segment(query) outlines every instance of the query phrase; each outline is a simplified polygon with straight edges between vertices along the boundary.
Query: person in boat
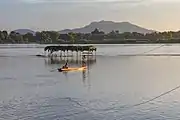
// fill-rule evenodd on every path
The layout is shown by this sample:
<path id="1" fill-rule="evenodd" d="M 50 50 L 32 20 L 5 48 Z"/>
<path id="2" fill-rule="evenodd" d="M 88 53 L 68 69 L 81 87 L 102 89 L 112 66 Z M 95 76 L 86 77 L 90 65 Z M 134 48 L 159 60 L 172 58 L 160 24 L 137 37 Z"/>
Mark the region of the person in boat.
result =
<path id="1" fill-rule="evenodd" d="M 86 58 L 84 54 L 82 57 L 82 60 L 86 60 L 84 59 Z"/>
<path id="2" fill-rule="evenodd" d="M 66 62 L 66 64 L 61 68 L 66 69 L 68 68 L 68 62 Z"/>
<path id="3" fill-rule="evenodd" d="M 83 55 L 82 58 L 82 67 L 85 67 L 86 65 L 85 59 L 85 55 Z"/>
<path id="4" fill-rule="evenodd" d="M 84 54 L 82 57 L 82 61 L 85 61 L 85 57 L 86 58 Z"/>
<path id="5" fill-rule="evenodd" d="M 86 67 L 86 63 L 84 59 L 82 62 L 82 67 Z"/>

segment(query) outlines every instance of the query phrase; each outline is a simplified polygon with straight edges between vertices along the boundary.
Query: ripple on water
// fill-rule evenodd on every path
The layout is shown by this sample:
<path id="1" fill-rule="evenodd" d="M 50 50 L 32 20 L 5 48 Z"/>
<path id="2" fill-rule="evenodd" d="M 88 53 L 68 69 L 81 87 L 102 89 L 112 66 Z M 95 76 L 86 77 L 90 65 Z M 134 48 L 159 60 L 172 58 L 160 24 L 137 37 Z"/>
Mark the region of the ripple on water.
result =
<path id="1" fill-rule="evenodd" d="M 55 79 L 43 78 L 36 78 L 36 81 L 28 81 L 24 82 L 24 86 L 25 85 L 29 87 L 38 87 L 36 86 L 40 87 L 49 86 L 53 86 L 61 82 L 61 81 Z"/>
<path id="2" fill-rule="evenodd" d="M 17 101 L 10 101 L 7 103 L 1 103 L 0 108 L 0 119 L 6 120 L 13 119 L 20 119 L 27 120 L 25 119 L 42 120 L 49 120 L 49 119 L 53 120 L 57 118 L 63 118 L 68 117 L 75 116 L 79 114 L 82 114 L 87 112 L 82 106 L 81 107 L 79 102 L 72 98 L 67 98 L 49 99 L 43 98 L 43 101 L 42 99 L 38 100 L 33 100 L 33 99 L 30 101 L 29 102 L 25 100 L 20 101 L 20 99 L 17 103 Z"/>
<path id="3" fill-rule="evenodd" d="M 1 76 L 0 81 L 6 81 L 9 80 L 7 81 L 12 80 L 16 80 L 16 78 L 12 77 L 2 77 Z"/>
<path id="4" fill-rule="evenodd" d="M 35 76 L 38 78 L 53 78 L 55 76 L 52 75 L 44 74 L 40 74 Z"/>
<path id="5" fill-rule="evenodd" d="M 71 119 L 75 118 L 79 120 L 83 120 L 92 118 L 97 119 L 101 119 L 105 116 L 102 114 L 107 108 L 106 101 L 98 100 L 89 100 L 91 101 L 79 99 L 77 98 L 65 97 L 63 98 L 43 98 L 37 99 L 37 98 L 25 100 L 25 99 L 18 100 L 14 101 L 12 100 L 7 103 L 2 103 L 1 106 L 2 109 L 0 110 L 1 116 L 0 118 L 4 120 L 7 119 L 21 119 L 26 120 L 30 119 L 37 120 L 46 120 L 67 119 Z"/>
<path id="6" fill-rule="evenodd" d="M 111 100 L 103 99 L 95 99 L 91 100 L 76 98 L 66 97 L 60 98 L 56 98 L 50 97 L 46 98 L 34 97 L 36 98 L 24 99 L 26 98 L 13 99 L 7 102 L 0 102 L 0 119 L 5 120 L 21 120 L 19 119 L 26 120 L 60 120 L 67 119 L 88 120 L 92 119 L 95 120 L 103 119 L 106 120 L 115 119 L 130 120 L 139 119 L 137 120 L 164 118 L 162 119 L 167 119 L 171 117 L 172 116 L 166 113 L 171 113 L 173 114 L 173 107 L 171 109 L 172 111 L 164 111 L 164 104 L 158 104 L 158 102 L 154 102 L 153 104 L 147 104 L 142 106 L 134 107 L 130 107 L 130 105 L 123 105 L 122 106 L 120 102 L 114 101 L 117 103 L 116 106 L 111 106 L 116 103 L 108 102 Z M 174 107 L 179 104 L 173 104 Z M 161 114 L 158 112 L 162 110 Z M 174 115 L 175 116 L 178 114 Z"/>

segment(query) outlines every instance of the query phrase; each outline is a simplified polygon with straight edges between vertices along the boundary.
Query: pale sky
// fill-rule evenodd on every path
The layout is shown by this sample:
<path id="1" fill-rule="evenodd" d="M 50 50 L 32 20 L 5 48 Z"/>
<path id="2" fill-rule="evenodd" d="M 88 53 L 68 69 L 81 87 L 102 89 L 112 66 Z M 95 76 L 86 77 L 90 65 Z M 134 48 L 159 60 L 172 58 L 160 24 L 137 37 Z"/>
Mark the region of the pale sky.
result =
<path id="1" fill-rule="evenodd" d="M 180 9 L 180 0 L 0 0 L 0 29 L 12 30 L 22 28 L 26 28 L 34 30 L 59 30 L 71 28 L 75 28 L 82 27 L 94 21 L 106 20 L 110 21 L 121 22 L 127 21 L 132 23 L 146 28 L 160 31 L 169 30 L 180 30 L 180 17 L 179 13 Z"/>

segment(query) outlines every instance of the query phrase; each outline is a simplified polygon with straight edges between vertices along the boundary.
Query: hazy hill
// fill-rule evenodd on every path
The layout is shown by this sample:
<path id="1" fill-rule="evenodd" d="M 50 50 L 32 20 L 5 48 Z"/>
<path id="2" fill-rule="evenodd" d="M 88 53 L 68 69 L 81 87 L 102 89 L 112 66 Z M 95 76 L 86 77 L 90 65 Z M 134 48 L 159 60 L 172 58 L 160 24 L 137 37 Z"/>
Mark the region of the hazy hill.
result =
<path id="1" fill-rule="evenodd" d="M 97 22 L 93 22 L 88 25 L 85 26 L 81 28 L 70 29 L 66 29 L 61 31 L 58 31 L 63 34 L 71 32 L 80 33 L 90 33 L 96 29 L 97 28 L 101 31 L 105 31 L 103 32 L 108 33 L 112 31 L 113 30 L 117 30 L 121 33 L 126 32 L 130 32 L 147 33 L 155 32 L 152 30 L 150 30 L 133 24 L 128 22 L 121 22 L 105 21 L 101 21 Z M 35 31 L 28 29 L 16 29 L 18 30 L 14 30 L 14 31 L 23 35 L 27 33 L 33 33 L 31 34 L 35 35 Z"/>
<path id="2" fill-rule="evenodd" d="M 33 30 L 27 29 L 18 29 L 13 31 L 19 33 L 23 35 L 27 33 L 32 33 L 34 36 L 35 32 Z"/>
<path id="3" fill-rule="evenodd" d="M 62 33 L 67 33 L 71 32 L 80 33 L 91 33 L 95 28 L 99 28 L 98 29 L 105 32 L 106 33 L 108 33 L 112 31 L 113 30 L 117 30 L 121 33 L 126 32 L 131 32 L 146 33 L 150 33 L 155 31 L 151 30 L 135 25 L 128 22 L 121 22 L 105 21 L 100 21 L 98 22 L 93 22 L 88 25 L 81 28 L 77 28 L 70 30 L 72 29 L 66 29 L 59 32 Z"/>

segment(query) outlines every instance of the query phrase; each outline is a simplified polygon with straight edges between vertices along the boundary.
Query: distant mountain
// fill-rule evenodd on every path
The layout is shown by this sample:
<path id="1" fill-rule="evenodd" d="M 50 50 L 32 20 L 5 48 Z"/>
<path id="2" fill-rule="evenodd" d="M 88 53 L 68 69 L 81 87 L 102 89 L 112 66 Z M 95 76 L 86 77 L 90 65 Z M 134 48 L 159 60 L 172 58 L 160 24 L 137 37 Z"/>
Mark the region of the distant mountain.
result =
<path id="1" fill-rule="evenodd" d="M 29 29 L 18 29 L 13 31 L 23 35 L 29 33 L 33 33 L 31 34 L 35 35 L 35 32 Z"/>
<path id="2" fill-rule="evenodd" d="M 86 26 L 81 28 L 71 29 L 73 30 L 69 29 L 66 29 L 58 32 L 65 34 L 64 33 L 74 32 L 77 33 L 90 33 L 96 29 L 97 28 L 101 31 L 105 31 L 103 32 L 108 33 L 112 31 L 113 30 L 117 30 L 121 33 L 126 32 L 131 32 L 146 33 L 150 33 L 155 31 L 151 30 L 135 25 L 128 22 L 121 22 L 105 21 L 101 21 L 97 22 L 93 22 Z"/>

